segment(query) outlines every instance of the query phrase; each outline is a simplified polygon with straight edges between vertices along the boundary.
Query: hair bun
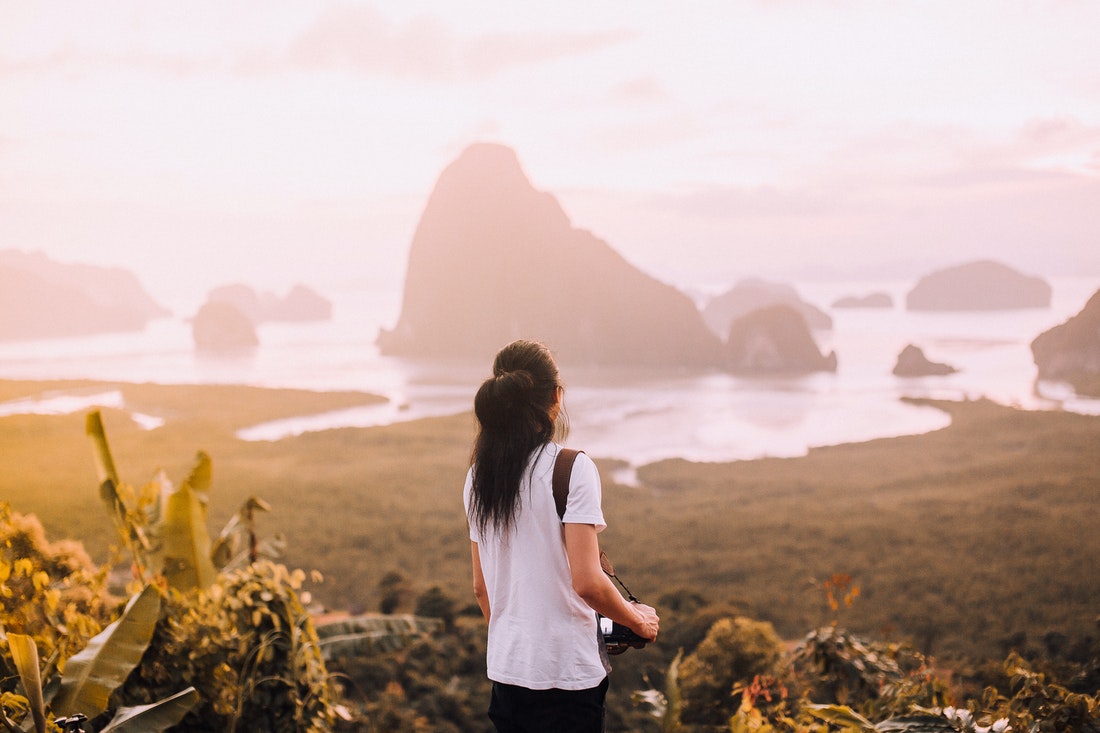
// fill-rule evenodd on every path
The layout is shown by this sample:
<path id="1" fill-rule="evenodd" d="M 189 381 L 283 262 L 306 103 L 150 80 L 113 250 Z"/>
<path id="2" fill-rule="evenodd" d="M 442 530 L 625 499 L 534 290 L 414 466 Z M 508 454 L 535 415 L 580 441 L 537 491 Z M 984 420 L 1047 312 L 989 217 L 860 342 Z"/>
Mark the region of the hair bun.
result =
<path id="1" fill-rule="evenodd" d="M 505 415 L 525 411 L 530 407 L 533 397 L 535 381 L 532 374 L 525 370 L 515 370 L 498 375 L 494 378 L 495 386 L 495 396 Z"/>
<path id="2" fill-rule="evenodd" d="M 487 427 L 503 429 L 516 425 L 519 416 L 529 412 L 534 402 L 535 384 L 534 376 L 528 370 L 513 370 L 497 373 L 482 384 L 475 399 L 475 412 L 480 422 Z"/>
<path id="3" fill-rule="evenodd" d="M 513 370 L 495 375 L 495 380 L 498 386 L 500 396 L 506 398 L 527 397 L 536 385 L 533 375 L 528 370 Z"/>

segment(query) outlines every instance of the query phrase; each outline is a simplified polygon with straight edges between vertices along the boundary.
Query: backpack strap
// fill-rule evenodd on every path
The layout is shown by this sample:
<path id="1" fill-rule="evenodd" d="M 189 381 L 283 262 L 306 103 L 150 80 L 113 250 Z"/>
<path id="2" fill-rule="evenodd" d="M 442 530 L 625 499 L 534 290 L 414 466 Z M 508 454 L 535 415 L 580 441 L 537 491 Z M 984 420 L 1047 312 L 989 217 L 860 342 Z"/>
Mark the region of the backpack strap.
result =
<path id="1" fill-rule="evenodd" d="M 578 453 L 584 452 L 574 449 L 560 448 L 556 456 L 552 479 L 552 487 L 557 513 L 560 519 L 564 518 L 569 490 L 569 484 L 572 468 Z"/>

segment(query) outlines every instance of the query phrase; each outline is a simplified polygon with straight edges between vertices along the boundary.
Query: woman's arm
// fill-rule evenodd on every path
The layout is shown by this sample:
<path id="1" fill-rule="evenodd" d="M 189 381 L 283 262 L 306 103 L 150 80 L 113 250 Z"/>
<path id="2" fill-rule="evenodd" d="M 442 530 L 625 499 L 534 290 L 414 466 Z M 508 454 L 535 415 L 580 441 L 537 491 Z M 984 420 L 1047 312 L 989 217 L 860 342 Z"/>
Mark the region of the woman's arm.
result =
<path id="1" fill-rule="evenodd" d="M 631 603 L 624 599 L 603 571 L 600 564 L 598 543 L 595 525 L 566 523 L 564 527 L 566 549 L 570 565 L 573 588 L 584 601 L 595 611 L 619 624 L 626 626 L 643 638 L 652 641 L 656 639 L 659 628 L 659 619 L 656 612 L 652 607 L 639 603 Z"/>
<path id="2" fill-rule="evenodd" d="M 472 569 L 474 595 L 487 623 L 490 619 L 490 605 L 485 581 L 480 561 L 478 546 L 476 542 L 471 541 Z"/>

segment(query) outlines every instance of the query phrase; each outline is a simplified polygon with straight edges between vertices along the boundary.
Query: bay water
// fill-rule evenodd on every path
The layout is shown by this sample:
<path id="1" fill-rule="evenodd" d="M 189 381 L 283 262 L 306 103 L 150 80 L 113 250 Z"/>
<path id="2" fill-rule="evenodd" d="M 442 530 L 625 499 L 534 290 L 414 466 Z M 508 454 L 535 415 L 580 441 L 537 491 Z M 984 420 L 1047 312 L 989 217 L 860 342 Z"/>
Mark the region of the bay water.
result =
<path id="1" fill-rule="evenodd" d="M 1050 278 L 1054 291 L 1050 308 L 987 312 L 914 313 L 903 308 L 910 282 L 831 282 L 794 284 L 803 299 L 831 313 L 834 329 L 814 332 L 820 348 L 838 352 L 838 372 L 791 378 L 743 378 L 716 371 L 573 368 L 569 363 L 560 364 L 567 387 L 565 402 L 571 428 L 569 443 L 596 456 L 621 459 L 634 467 L 672 456 L 701 462 L 803 455 L 810 447 L 921 433 L 947 426 L 949 418 L 937 409 L 907 404 L 901 397 L 929 397 L 955 400 L 986 398 L 1025 409 L 1061 409 L 1100 415 L 1100 400 L 1079 399 L 1065 385 L 1037 382 L 1029 344 L 1036 335 L 1076 314 L 1100 287 L 1100 277 Z M 334 302 L 334 316 L 329 322 L 265 323 L 258 327 L 260 346 L 250 354 L 225 359 L 196 354 L 187 317 L 154 320 L 143 332 L 0 343 L 0 379 L 76 379 L 165 384 L 232 384 L 324 390 L 357 390 L 386 396 L 385 404 L 293 418 L 245 428 L 239 436 L 247 440 L 275 440 L 305 431 L 347 426 L 369 426 L 470 410 L 477 385 L 488 375 L 489 364 L 434 363 L 380 356 L 375 342 L 379 329 L 395 324 L 400 309 L 401 289 L 345 287 L 323 293 Z M 0 404 L 0 416 L 20 412 L 58 412 L 88 409 L 97 404 L 126 408 L 116 390 L 96 390 Z M 960 371 L 948 376 L 902 379 L 891 374 L 899 352 L 907 344 L 918 345 L 931 360 L 949 363 Z M 890 309 L 830 309 L 838 296 L 887 291 L 896 304 Z M 133 415 L 150 430 L 160 424 L 158 416 Z"/>

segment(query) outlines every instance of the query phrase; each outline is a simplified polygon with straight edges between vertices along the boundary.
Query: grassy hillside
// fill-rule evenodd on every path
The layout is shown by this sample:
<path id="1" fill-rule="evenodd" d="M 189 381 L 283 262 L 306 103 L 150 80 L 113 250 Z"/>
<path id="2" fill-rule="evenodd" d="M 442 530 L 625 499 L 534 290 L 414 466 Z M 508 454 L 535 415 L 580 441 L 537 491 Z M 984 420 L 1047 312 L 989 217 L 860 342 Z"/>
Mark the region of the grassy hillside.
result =
<path id="1" fill-rule="evenodd" d="M 1052 630 L 1083 637 L 1100 609 L 1100 433 L 1100 417 L 1016 410 L 983 402 L 930 403 L 952 414 L 952 426 L 929 434 L 819 449 L 802 458 L 699 464 L 672 459 L 639 469 L 640 488 L 615 484 L 605 469 L 605 509 L 610 525 L 602 541 L 631 590 L 648 602 L 684 590 L 734 604 L 792 637 L 835 617 L 825 606 L 819 583 L 836 571 L 853 575 L 862 592 L 853 608 L 840 610 L 844 623 L 857 632 L 906 638 L 936 655 L 996 658 L 1009 635 L 1025 631 L 1033 640 Z M 283 532 L 289 540 L 288 565 L 323 571 L 326 581 L 311 590 L 333 608 L 377 609 L 380 579 L 390 571 L 402 572 L 420 591 L 438 583 L 463 604 L 473 599 L 469 591 L 468 544 L 459 495 L 474 425 L 470 415 L 424 420 L 384 427 L 325 431 L 271 443 L 246 443 L 233 437 L 235 429 L 266 420 L 370 402 L 371 395 L 227 387 L 120 386 L 129 405 L 137 411 L 167 418 L 165 427 L 143 431 L 124 412 L 104 410 L 105 425 L 123 481 L 142 485 L 162 466 L 176 482 L 185 476 L 200 448 L 213 456 L 214 476 L 210 525 L 215 532 L 251 493 L 267 499 L 274 511 L 259 521 L 262 533 Z M 113 532 L 96 495 L 90 445 L 79 415 L 0 417 L 0 497 L 21 512 L 39 514 L 51 536 L 82 539 L 96 559 L 106 559 Z M 0 381 L 0 399 L 7 400 L 72 384 Z"/>

